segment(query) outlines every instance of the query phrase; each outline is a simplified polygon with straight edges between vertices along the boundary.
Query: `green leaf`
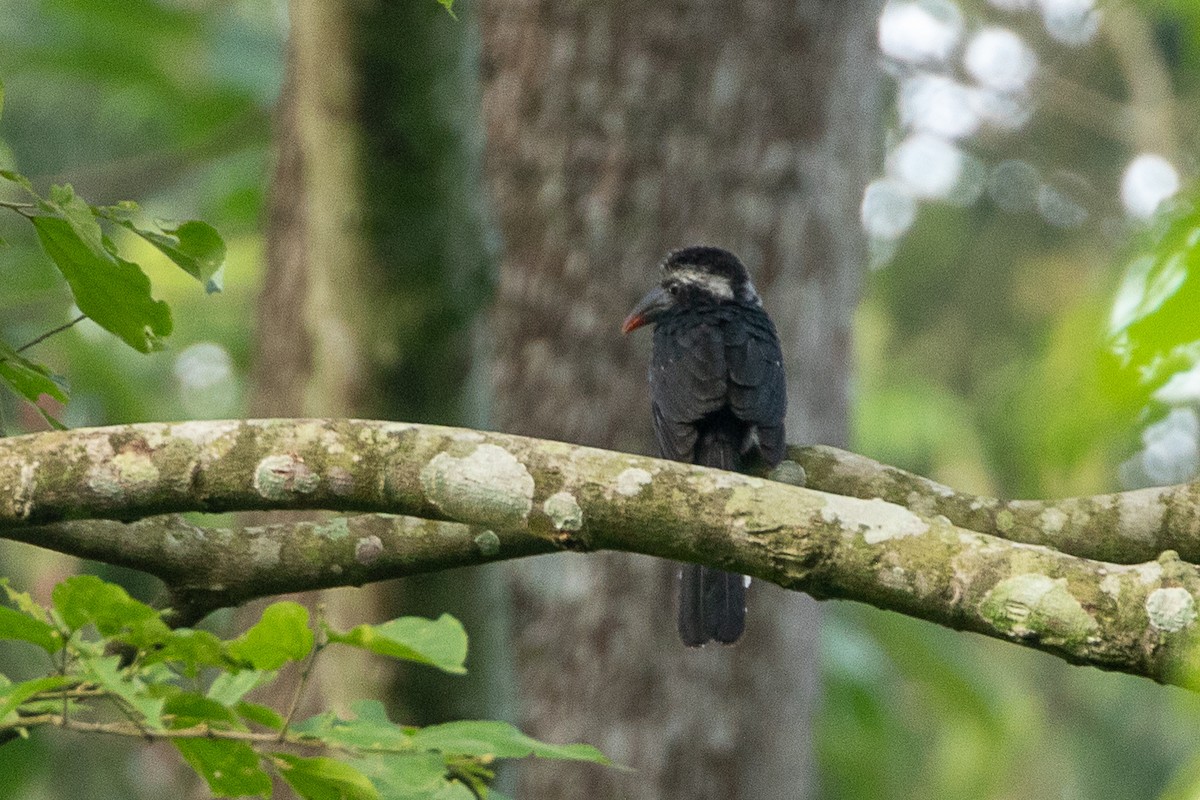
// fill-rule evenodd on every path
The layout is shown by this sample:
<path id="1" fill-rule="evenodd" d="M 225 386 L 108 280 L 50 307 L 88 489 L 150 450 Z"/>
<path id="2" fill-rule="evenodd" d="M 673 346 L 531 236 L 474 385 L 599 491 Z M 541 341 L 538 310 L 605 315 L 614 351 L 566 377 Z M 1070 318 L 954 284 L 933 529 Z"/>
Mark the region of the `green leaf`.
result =
<path id="1" fill-rule="evenodd" d="M 67 280 L 80 311 L 140 352 L 149 352 L 159 347 L 161 338 L 170 334 L 173 326 L 170 311 L 166 303 L 152 299 L 150 280 L 137 265 L 114 256 L 103 244 L 91 240 L 91 229 L 79 221 L 47 216 L 35 217 L 32 221 L 43 247 Z"/>
<path id="2" fill-rule="evenodd" d="M 433 750 L 447 754 L 459 754 L 480 757 L 505 758 L 522 758 L 532 755 L 540 758 L 578 760 L 610 765 L 610 761 L 594 747 L 582 744 L 556 745 L 540 742 L 524 734 L 510 724 L 499 721 L 459 721 L 421 728 L 412 735 L 412 745 L 419 749 Z"/>
<path id="3" fill-rule="evenodd" d="M 184 691 L 176 694 L 165 701 L 163 713 L 175 716 L 170 726 L 173 729 L 184 729 L 200 723 L 205 723 L 215 728 L 245 730 L 245 727 L 234 713 L 224 705 L 210 698 L 195 692 Z"/>
<path id="4" fill-rule="evenodd" d="M 230 707 L 238 704 L 247 693 L 274 680 L 276 676 L 276 672 L 264 672 L 253 670 L 244 670 L 235 673 L 223 672 L 215 678 L 207 693 L 208 697 Z"/>
<path id="5" fill-rule="evenodd" d="M 4 103 L 4 86 L 2 80 L 0 80 L 0 116 L 2 116 Z"/>
<path id="6" fill-rule="evenodd" d="M 94 682 L 106 691 L 122 699 L 132 709 L 141 715 L 143 724 L 148 728 L 159 729 L 163 728 L 162 711 L 165 702 L 163 698 L 151 696 L 145 683 L 121 669 L 119 655 L 85 660 L 80 675 L 86 680 Z"/>
<path id="7" fill-rule="evenodd" d="M 257 670 L 276 670 L 288 661 L 298 661 L 306 657 L 312 649 L 314 640 L 313 632 L 309 626 L 309 614 L 306 608 L 294 602 L 284 601 L 273 604 L 265 609 L 259 621 L 236 640 L 228 644 L 227 651 L 232 658 L 249 664 Z"/>
<path id="8" fill-rule="evenodd" d="M 49 201 L 43 201 L 41 205 L 46 212 L 58 215 L 67 222 L 77 237 L 98 257 L 107 258 L 115 254 L 114 248 L 107 244 L 98 221 L 90 206 L 81 198 L 75 195 L 73 187 L 69 184 L 51 186 Z"/>
<path id="9" fill-rule="evenodd" d="M 142 650 L 170 638 L 170 630 L 162 620 L 159 612 L 147 605 L 130 597 L 123 588 L 89 575 L 77 575 L 69 578 L 57 585 L 52 592 L 53 605 L 72 632 L 94 622 L 99 633 L 106 637 L 118 637 Z"/>
<path id="10" fill-rule="evenodd" d="M 446 11 L 451 17 L 457 20 L 457 16 L 453 10 L 453 4 L 454 0 L 436 0 Z"/>
<path id="11" fill-rule="evenodd" d="M 58 689 L 70 683 L 70 680 L 63 676 L 53 675 L 16 683 L 9 683 L 4 678 L 4 683 L 0 684 L 0 722 L 4 722 L 6 718 L 24 702 L 38 693 Z M 61 707 L 61 701 L 57 704 Z"/>
<path id="12" fill-rule="evenodd" d="M 1196 309 L 1200 303 L 1200 199 L 1196 206 L 1182 201 L 1159 216 L 1150 235 L 1130 261 L 1113 301 L 1109 322 L 1110 345 L 1115 359 L 1115 382 L 1117 391 L 1131 393 L 1144 402 L 1178 373 L 1192 369 L 1200 358 L 1200 326 L 1196 321 Z"/>
<path id="13" fill-rule="evenodd" d="M 138 206 L 130 201 L 120 205 L 94 209 L 95 212 L 135 233 L 153 245 L 176 264 L 199 281 L 209 293 L 221 291 L 220 273 L 226 259 L 226 245 L 216 229 L 204 222 L 193 220 L 177 223 L 162 223 L 152 226 L 145 221 Z"/>
<path id="14" fill-rule="evenodd" d="M 47 394 L 65 404 L 69 399 L 59 382 L 52 376 L 46 367 L 26 359 L 6 344 L 0 342 L 0 380 L 31 403 L 41 416 L 55 429 L 65 429 L 64 425 L 39 405 L 38 401 L 43 394 Z"/>
<path id="15" fill-rule="evenodd" d="M 477 786 L 474 793 L 465 785 L 457 781 L 447 781 L 446 785 L 440 788 L 430 796 L 430 800 L 477 800 L 482 797 L 492 800 L 499 800 L 499 796 L 487 790 L 485 786 Z"/>
<path id="16" fill-rule="evenodd" d="M 7 578 L 0 578 L 0 586 L 4 591 L 9 600 L 22 612 L 36 619 L 46 622 L 50 622 L 50 616 L 46 609 L 36 602 L 32 598 L 27 592 L 19 592 L 11 587 Z"/>
<path id="17" fill-rule="evenodd" d="M 0 639 L 28 641 L 50 653 L 58 652 L 63 646 L 62 637 L 54 627 L 44 621 L 4 606 L 0 606 Z"/>
<path id="18" fill-rule="evenodd" d="M 387 800 L 428 800 L 452 786 L 447 777 L 447 769 L 444 759 L 436 753 L 423 752 L 408 754 L 370 754 L 355 764 L 369 777 Z"/>
<path id="19" fill-rule="evenodd" d="M 379 793 L 366 776 L 346 763 L 325 757 L 301 757 L 283 753 L 272 753 L 278 773 L 299 795 L 307 800 L 379 800 Z"/>
<path id="20" fill-rule="evenodd" d="M 294 732 L 321 739 L 327 742 L 354 748 L 400 750 L 412 749 L 411 734 L 402 727 L 390 721 L 382 704 L 374 700 L 361 700 L 352 704 L 356 719 L 340 720 L 332 711 L 319 714 L 291 726 Z"/>
<path id="21" fill-rule="evenodd" d="M 174 739 L 172 743 L 188 763 L 207 783 L 214 797 L 240 797 L 248 795 L 270 796 L 272 788 L 271 778 L 262 767 L 259 756 L 249 744 L 237 741 L 201 739 Z"/>
<path id="22" fill-rule="evenodd" d="M 7 344 L 0 342 L 0 378 L 19 394 L 35 404 L 43 394 L 49 395 L 60 402 L 66 403 L 68 398 L 62 387 L 55 381 L 46 367 L 28 360 Z"/>
<path id="23" fill-rule="evenodd" d="M 462 674 L 466 672 L 464 664 L 467 652 L 467 635 L 460 622 L 448 614 L 444 614 L 435 621 L 416 617 L 404 617 L 378 625 L 360 625 L 345 633 L 328 631 L 329 641 L 363 649 L 379 654 L 432 666 L 452 674 Z"/>
<path id="24" fill-rule="evenodd" d="M 176 665 L 186 677 L 196 677 L 203 667 L 227 667 L 230 660 L 226 657 L 222 642 L 209 631 L 185 629 L 176 629 L 168 634 L 155 649 L 148 652 L 143 660 L 143 664 L 168 663 Z"/>
<path id="25" fill-rule="evenodd" d="M 203 221 L 191 220 L 172 226 L 162 226 L 163 235 L 152 236 L 150 232 L 138 232 L 154 244 L 175 263 L 198 280 L 208 293 L 220 292 L 222 288 L 221 271 L 226 259 L 226 245 L 216 229 Z"/>
<path id="26" fill-rule="evenodd" d="M 28 193 L 36 197 L 31 183 L 28 178 L 21 174 L 11 170 L 0 170 L 0 178 L 7 180 L 20 186 Z"/>
<path id="27" fill-rule="evenodd" d="M 246 701 L 237 702 L 235 707 L 237 712 L 243 719 L 274 730 L 282 730 L 284 723 L 284 718 L 273 708 L 263 705 Z"/>

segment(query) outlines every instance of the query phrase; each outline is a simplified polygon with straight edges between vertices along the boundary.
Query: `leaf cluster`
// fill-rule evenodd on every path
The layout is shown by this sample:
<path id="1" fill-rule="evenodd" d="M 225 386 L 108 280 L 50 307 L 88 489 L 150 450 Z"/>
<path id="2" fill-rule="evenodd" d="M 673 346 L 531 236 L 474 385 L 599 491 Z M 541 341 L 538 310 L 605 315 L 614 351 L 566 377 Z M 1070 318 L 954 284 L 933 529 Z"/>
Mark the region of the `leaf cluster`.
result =
<path id="1" fill-rule="evenodd" d="M 139 352 L 158 350 L 174 326 L 169 305 L 153 297 L 150 279 L 140 265 L 124 257 L 105 229 L 124 228 L 150 243 L 211 293 L 220 291 L 227 246 L 213 227 L 197 219 L 181 222 L 150 220 L 134 201 L 125 201 L 113 206 L 94 207 L 77 195 L 71 185 L 54 185 L 44 197 L 23 174 L 10 170 L 0 170 L 0 185 L 7 184 L 13 192 L 0 194 L 0 206 L 24 217 L 33 226 L 42 248 L 60 272 L 80 312 Z M 0 383 L 35 405 L 43 393 L 62 403 L 68 400 L 63 381 L 52 374 L 48 368 L 25 357 L 19 349 L 0 342 Z M 3 87 L 0 83 L 0 111 L 3 103 Z"/>
<path id="2" fill-rule="evenodd" d="M 292 718 L 316 657 L 327 647 L 342 646 L 431 667 L 453 674 L 463 674 L 468 640 L 460 623 L 446 614 L 435 620 L 407 617 L 339 632 L 294 602 L 278 602 L 266 608 L 257 622 L 236 638 L 222 639 L 208 631 L 168 627 L 163 613 L 130 597 L 122 588 L 92 576 L 74 576 L 55 587 L 50 608 L 0 581 L 11 605 L 0 605 L 0 639 L 22 641 L 47 654 L 47 673 L 19 682 L 0 674 L 0 743 L 44 726 L 170 741 L 216 797 L 271 796 L 273 774 L 289 784 L 301 798 L 373 800 L 464 800 L 497 796 L 488 789 L 496 759 L 534 757 L 609 763 L 596 749 L 585 745 L 550 745 L 532 739 L 505 722 L 463 721 L 420 728 L 394 723 L 378 701 L 358 701 L 347 719 L 328 711 L 300 721 Z M 272 683 L 289 664 L 303 669 L 291 710 L 283 711 L 246 699 L 253 690 Z"/>

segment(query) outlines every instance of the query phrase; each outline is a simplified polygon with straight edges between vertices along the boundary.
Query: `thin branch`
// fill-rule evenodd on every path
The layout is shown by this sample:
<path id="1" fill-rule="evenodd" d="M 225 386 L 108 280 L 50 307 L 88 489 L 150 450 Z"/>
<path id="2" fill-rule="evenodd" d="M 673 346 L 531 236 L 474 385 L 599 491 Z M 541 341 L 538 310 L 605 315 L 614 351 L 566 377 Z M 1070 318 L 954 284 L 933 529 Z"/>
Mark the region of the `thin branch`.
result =
<path id="1" fill-rule="evenodd" d="M 493 562 L 500 559 L 554 552 L 559 548 L 544 539 L 454 523 L 383 514 L 362 515 L 244 527 L 205 527 L 172 514 L 128 523 L 106 520 L 64 522 L 0 533 L 0 537 L 20 541 L 64 553 L 145 571 L 162 579 L 169 588 L 170 624 L 188 628 L 214 610 L 277 594 L 352 585 Z M 262 554 L 277 554 L 278 561 L 262 558 Z"/>
<path id="2" fill-rule="evenodd" d="M 8 731 L 38 727 L 51 726 L 82 733 L 97 733 L 153 740 L 201 739 L 236 741 L 264 745 L 278 745 L 281 740 L 275 732 L 261 732 L 215 728 L 202 724 L 180 729 L 149 729 L 140 727 L 128 721 L 108 722 L 91 722 L 68 718 L 55 714 L 42 714 L 20 717 L 14 721 L 0 724 L 0 735 Z M 401 752 L 401 748 L 369 747 L 348 747 L 301 735 L 290 735 L 283 741 L 290 745 L 326 751 L 353 752 L 376 752 L 380 753 Z"/>
<path id="3" fill-rule="evenodd" d="M 17 348 L 15 352 L 20 353 L 36 345 L 57 334 L 65 331 L 87 318 L 87 314 L 80 314 L 67 323 L 59 326 L 36 337 L 32 340 Z"/>
<path id="4" fill-rule="evenodd" d="M 93 685 L 87 684 L 82 684 L 73 688 L 68 688 L 39 692 L 30 698 L 28 702 L 41 701 L 46 701 L 63 698 L 70 699 L 88 699 L 99 698 L 108 696 L 108 692 L 97 688 Z"/>
<path id="5" fill-rule="evenodd" d="M 325 645 L 324 640 L 315 642 L 306 660 L 282 726 L 277 737 L 279 742 L 285 741 L 295 715 L 299 707 L 302 696 L 310 678 L 317 657 Z M 315 615 L 317 636 L 324 637 L 324 604 L 318 604 Z"/>
<path id="6" fill-rule="evenodd" d="M 38 207 L 35 204 L 0 200 L 0 208 L 5 208 L 16 212 L 28 218 L 32 218 L 38 215 L 36 213 Z"/>

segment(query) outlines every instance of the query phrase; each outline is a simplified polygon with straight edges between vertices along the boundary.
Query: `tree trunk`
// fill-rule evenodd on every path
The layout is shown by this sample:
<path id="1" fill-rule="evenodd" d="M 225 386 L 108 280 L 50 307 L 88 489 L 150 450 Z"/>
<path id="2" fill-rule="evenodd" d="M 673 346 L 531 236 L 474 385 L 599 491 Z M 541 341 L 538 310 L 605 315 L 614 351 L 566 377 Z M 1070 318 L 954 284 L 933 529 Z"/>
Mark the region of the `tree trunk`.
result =
<path id="1" fill-rule="evenodd" d="M 435 3 L 396 3 L 383 0 L 293 0 L 286 83 L 278 111 L 278 154 L 267 217 L 267 268 L 259 313 L 252 413 L 262 416 L 357 416 L 480 426 L 486 413 L 486 395 L 477 357 L 481 309 L 490 297 L 492 282 L 481 184 L 482 134 L 479 118 L 478 28 L 467 1 L 456 5 L 465 20 L 457 23 Z M 453 717 L 512 717 L 503 574 L 494 567 L 412 579 L 401 586 L 337 592 L 322 598 L 345 625 L 405 614 L 436 616 L 447 611 L 462 619 L 472 635 L 471 674 L 453 680 L 420 668 L 406 671 L 397 687 L 398 713 L 411 722 L 426 723 Z M 348 665 L 338 664 L 325 691 L 338 691 Z"/>
<path id="2" fill-rule="evenodd" d="M 730 248 L 746 261 L 780 330 L 789 360 L 789 441 L 843 443 L 846 437 L 851 315 L 863 264 L 857 203 L 878 146 L 876 72 L 871 40 L 877 1 L 642 4 L 617 0 L 559 3 L 492 0 L 484 3 L 484 64 L 488 178 L 506 245 L 496 315 L 495 421 L 500 429 L 637 452 L 652 452 L 645 371 L 650 337 L 621 338 L 617 326 L 634 301 L 657 280 L 656 265 L 672 247 L 699 242 Z M 521 797 L 658 798 L 797 798 L 813 794 L 812 725 L 817 689 L 818 620 L 815 604 L 757 585 L 751 589 L 747 635 L 737 647 L 686 651 L 675 637 L 672 566 L 651 559 L 617 556 L 546 557 L 515 567 L 518 664 L 526 730 L 554 741 L 589 740 L 636 773 L 530 764 L 523 770 Z"/>

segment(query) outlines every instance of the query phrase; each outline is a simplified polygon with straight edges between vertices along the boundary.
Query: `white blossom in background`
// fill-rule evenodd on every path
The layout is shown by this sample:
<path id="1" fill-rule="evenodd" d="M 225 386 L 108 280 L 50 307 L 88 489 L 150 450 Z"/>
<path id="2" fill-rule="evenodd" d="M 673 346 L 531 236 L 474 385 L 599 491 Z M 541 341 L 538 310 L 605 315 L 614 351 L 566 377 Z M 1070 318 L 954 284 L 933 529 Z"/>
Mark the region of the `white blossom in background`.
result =
<path id="1" fill-rule="evenodd" d="M 1079 46 L 1086 44 L 1094 38 L 1100 27 L 1100 13 L 1095 7 L 1095 0 L 1037 0 L 1047 32 L 1054 39 L 1066 45 Z"/>
<path id="2" fill-rule="evenodd" d="M 926 132 L 950 139 L 963 138 L 976 132 L 980 124 L 980 118 L 974 107 L 973 89 L 944 75 L 921 73 L 905 79 L 901 82 L 898 100 L 900 121 L 907 128 Z"/>
<path id="3" fill-rule="evenodd" d="M 1180 176 L 1170 161 L 1161 156 L 1153 154 L 1141 154 L 1134 158 L 1126 168 L 1121 183 L 1121 200 L 1128 214 L 1133 218 L 1147 219 L 1154 215 L 1161 203 L 1175 195 L 1180 188 Z"/>
<path id="4" fill-rule="evenodd" d="M 962 177 L 965 160 L 964 153 L 956 146 L 946 139 L 926 133 L 916 133 L 901 142 L 888 156 L 887 169 L 890 175 L 905 185 L 916 197 L 928 199 L 947 199 L 954 191 Z"/>
<path id="5" fill-rule="evenodd" d="M 883 178 L 871 182 L 865 189 L 860 211 L 862 224 L 865 231 L 872 239 L 891 241 L 898 239 L 909 229 L 915 220 L 917 208 L 917 202 L 904 184 L 893 179 Z"/>
<path id="6" fill-rule="evenodd" d="M 1194 409 L 1185 407 L 1172 408 L 1163 419 L 1146 427 L 1142 434 L 1143 449 L 1121 465 L 1120 469 L 1122 482 L 1131 487 L 1174 484 L 1189 481 L 1195 477 L 1200 466 L 1200 421 Z"/>
<path id="7" fill-rule="evenodd" d="M 189 414 L 196 417 L 213 416 L 223 416 L 235 410 L 239 400 L 239 388 L 234 371 L 232 359 L 223 346 L 213 342 L 199 342 L 188 347 L 179 353 L 174 365 L 174 372 L 178 385 L 180 403 Z"/>
<path id="8" fill-rule="evenodd" d="M 982 86 L 1002 92 L 1014 92 L 1024 90 L 1037 68 L 1037 56 L 1014 31 L 1004 28 L 983 28 L 968 43 L 963 59 L 966 70 Z"/>
<path id="9" fill-rule="evenodd" d="M 174 366 L 175 375 L 183 391 L 196 391 L 206 389 L 229 380 L 233 375 L 232 361 L 226 350 L 218 344 L 211 342 L 200 342 L 187 347 L 179 354 Z"/>
<path id="10" fill-rule="evenodd" d="M 1190 404 L 1200 403 L 1200 363 L 1196 363 L 1189 369 L 1176 372 L 1165 384 L 1155 391 L 1153 395 L 1154 399 L 1167 404 Z"/>
<path id="11" fill-rule="evenodd" d="M 956 4 L 947 0 L 893 0 L 884 7 L 878 22 L 878 42 L 881 51 L 889 57 L 907 63 L 943 62 L 949 58 L 955 50 L 963 34 L 964 24 L 961 12 Z"/>

